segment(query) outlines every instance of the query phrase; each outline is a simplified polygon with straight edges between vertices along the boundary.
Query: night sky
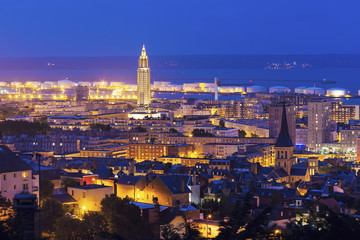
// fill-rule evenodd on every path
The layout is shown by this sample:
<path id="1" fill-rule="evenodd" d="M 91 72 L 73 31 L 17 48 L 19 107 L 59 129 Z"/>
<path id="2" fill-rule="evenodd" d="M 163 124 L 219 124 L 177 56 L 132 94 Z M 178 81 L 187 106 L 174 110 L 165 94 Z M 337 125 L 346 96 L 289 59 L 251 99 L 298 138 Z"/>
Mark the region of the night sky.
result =
<path id="1" fill-rule="evenodd" d="M 149 54 L 154 55 L 233 54 L 293 54 L 360 53 L 360 0 L 235 0 L 231 1 L 209 0 L 122 0 L 2 0 L 0 4 L 0 57 L 80 56 L 134 56 L 139 54 L 142 43 L 146 44 Z"/>

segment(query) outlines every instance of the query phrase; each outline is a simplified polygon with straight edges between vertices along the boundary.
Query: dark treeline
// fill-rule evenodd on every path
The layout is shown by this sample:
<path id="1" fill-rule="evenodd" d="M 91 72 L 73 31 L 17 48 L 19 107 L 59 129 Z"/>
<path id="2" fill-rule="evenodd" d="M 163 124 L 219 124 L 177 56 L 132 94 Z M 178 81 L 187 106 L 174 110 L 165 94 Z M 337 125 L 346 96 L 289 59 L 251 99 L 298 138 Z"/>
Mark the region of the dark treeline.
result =
<path id="1" fill-rule="evenodd" d="M 4 135 L 11 136 L 18 136 L 24 134 L 26 134 L 30 136 L 34 136 L 38 134 L 46 134 L 46 131 L 51 129 L 47 123 L 34 122 L 22 121 L 2 121 L 4 122 L 0 122 L 0 136 L 6 136 Z"/>

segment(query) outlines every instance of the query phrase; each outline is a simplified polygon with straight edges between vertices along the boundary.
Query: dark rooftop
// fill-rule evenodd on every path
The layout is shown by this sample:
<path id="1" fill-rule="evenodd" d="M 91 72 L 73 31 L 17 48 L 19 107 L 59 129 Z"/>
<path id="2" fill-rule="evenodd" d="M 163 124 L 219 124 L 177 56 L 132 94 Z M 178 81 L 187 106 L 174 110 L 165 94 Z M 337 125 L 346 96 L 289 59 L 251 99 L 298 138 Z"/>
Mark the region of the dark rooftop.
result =
<path id="1" fill-rule="evenodd" d="M 6 146 L 4 145 L 0 145 L 0 173 L 14 172 L 21 171 L 32 170 L 31 166 L 29 166 L 26 162 L 22 161 L 19 157 Z"/>

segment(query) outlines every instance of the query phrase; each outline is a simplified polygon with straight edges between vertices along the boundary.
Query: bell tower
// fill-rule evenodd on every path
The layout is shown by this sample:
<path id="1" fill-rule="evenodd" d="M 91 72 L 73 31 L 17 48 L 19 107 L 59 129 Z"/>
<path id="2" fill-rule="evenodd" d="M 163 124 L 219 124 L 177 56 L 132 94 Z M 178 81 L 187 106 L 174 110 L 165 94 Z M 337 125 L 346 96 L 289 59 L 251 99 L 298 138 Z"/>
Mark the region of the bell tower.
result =
<path id="1" fill-rule="evenodd" d="M 282 117 L 281 126 L 279 135 L 275 144 L 275 170 L 280 169 L 282 168 L 289 176 L 292 167 L 294 164 L 294 156 L 293 158 L 294 145 L 291 139 L 288 129 L 288 125 L 287 121 L 285 103 L 283 106 Z"/>

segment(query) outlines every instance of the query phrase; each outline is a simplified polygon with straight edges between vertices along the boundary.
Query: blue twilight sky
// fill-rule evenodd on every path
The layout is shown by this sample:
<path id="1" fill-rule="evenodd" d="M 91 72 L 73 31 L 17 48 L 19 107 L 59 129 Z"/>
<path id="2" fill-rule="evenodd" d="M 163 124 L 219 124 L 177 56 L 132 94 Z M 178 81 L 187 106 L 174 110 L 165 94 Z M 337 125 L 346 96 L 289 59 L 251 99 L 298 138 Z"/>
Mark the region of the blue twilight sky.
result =
<path id="1" fill-rule="evenodd" d="M 105 56 L 138 55 L 142 44 L 145 43 L 150 55 L 219 54 L 281 54 L 302 53 L 306 54 L 331 53 L 360 53 L 360 0 L 198 0 L 0 0 L 0 57 L 76 56 Z"/>

